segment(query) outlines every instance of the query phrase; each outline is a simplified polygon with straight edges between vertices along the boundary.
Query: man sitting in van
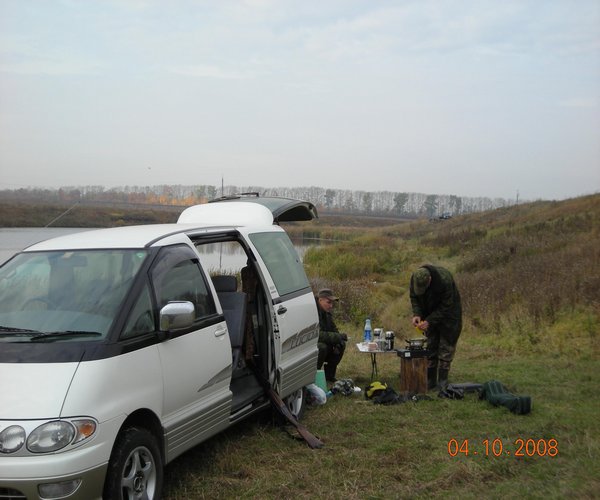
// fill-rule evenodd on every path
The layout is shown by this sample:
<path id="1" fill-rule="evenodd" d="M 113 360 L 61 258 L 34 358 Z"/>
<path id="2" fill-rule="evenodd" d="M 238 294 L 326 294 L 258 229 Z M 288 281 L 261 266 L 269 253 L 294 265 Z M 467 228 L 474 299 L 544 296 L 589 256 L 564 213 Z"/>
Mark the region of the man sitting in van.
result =
<path id="1" fill-rule="evenodd" d="M 332 311 L 335 304 L 339 299 L 333 293 L 331 289 L 322 289 L 317 292 L 316 300 L 318 308 L 320 332 L 318 342 L 318 369 L 322 369 L 324 364 L 325 377 L 327 381 L 336 382 L 336 371 L 345 351 L 345 346 L 348 338 L 345 333 L 340 333 L 333 319 Z"/>

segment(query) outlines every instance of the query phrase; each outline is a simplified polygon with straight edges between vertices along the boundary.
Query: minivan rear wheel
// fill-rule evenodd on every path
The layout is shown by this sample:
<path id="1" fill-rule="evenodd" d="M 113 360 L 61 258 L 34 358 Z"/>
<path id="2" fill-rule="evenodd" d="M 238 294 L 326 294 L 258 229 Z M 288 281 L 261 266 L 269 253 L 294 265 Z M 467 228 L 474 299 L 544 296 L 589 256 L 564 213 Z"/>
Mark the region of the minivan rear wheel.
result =
<path id="1" fill-rule="evenodd" d="M 160 498 L 163 480 L 163 464 L 158 444 L 154 435 L 144 428 L 130 427 L 121 432 L 113 450 L 108 467 L 104 490 L 104 498 L 119 500 L 147 499 L 152 500 Z"/>

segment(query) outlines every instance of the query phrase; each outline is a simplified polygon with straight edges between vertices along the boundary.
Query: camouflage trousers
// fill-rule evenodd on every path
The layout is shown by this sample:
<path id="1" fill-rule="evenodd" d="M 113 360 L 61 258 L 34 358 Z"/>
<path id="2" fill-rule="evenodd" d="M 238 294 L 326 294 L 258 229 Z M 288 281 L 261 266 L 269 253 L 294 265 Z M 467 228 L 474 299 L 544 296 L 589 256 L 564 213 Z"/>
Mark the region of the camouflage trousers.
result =
<path id="1" fill-rule="evenodd" d="M 427 334 L 427 349 L 431 352 L 428 358 L 428 368 L 434 368 L 439 367 L 440 369 L 449 370 L 456 351 L 456 347 L 461 330 L 460 326 L 452 328 L 443 327 L 431 328 Z"/>

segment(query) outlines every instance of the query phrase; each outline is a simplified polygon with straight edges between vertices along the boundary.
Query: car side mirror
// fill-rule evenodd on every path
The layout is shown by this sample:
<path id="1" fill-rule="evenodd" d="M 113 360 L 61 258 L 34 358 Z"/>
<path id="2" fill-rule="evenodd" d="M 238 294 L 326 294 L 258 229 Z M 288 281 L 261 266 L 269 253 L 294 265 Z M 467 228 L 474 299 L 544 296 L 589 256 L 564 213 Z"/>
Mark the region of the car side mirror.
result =
<path id="1" fill-rule="evenodd" d="M 160 310 L 159 317 L 159 328 L 161 332 L 166 332 L 188 328 L 193 325 L 195 318 L 195 308 L 192 302 L 188 301 L 173 301 L 168 303 Z"/>

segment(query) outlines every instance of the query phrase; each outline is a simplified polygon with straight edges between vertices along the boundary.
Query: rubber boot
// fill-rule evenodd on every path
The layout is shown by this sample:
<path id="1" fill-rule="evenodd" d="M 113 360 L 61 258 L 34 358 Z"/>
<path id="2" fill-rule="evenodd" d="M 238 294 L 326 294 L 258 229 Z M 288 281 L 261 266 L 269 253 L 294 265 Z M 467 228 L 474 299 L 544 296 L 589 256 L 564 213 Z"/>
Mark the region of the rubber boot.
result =
<path id="1" fill-rule="evenodd" d="M 439 375 L 438 386 L 440 390 L 444 390 L 447 387 L 448 383 L 448 379 L 449 369 L 444 369 L 440 368 L 439 371 Z"/>
<path id="2" fill-rule="evenodd" d="M 438 370 L 437 366 L 433 367 L 428 367 L 427 370 L 427 384 L 428 390 L 431 390 L 437 387 L 437 380 Z"/>

